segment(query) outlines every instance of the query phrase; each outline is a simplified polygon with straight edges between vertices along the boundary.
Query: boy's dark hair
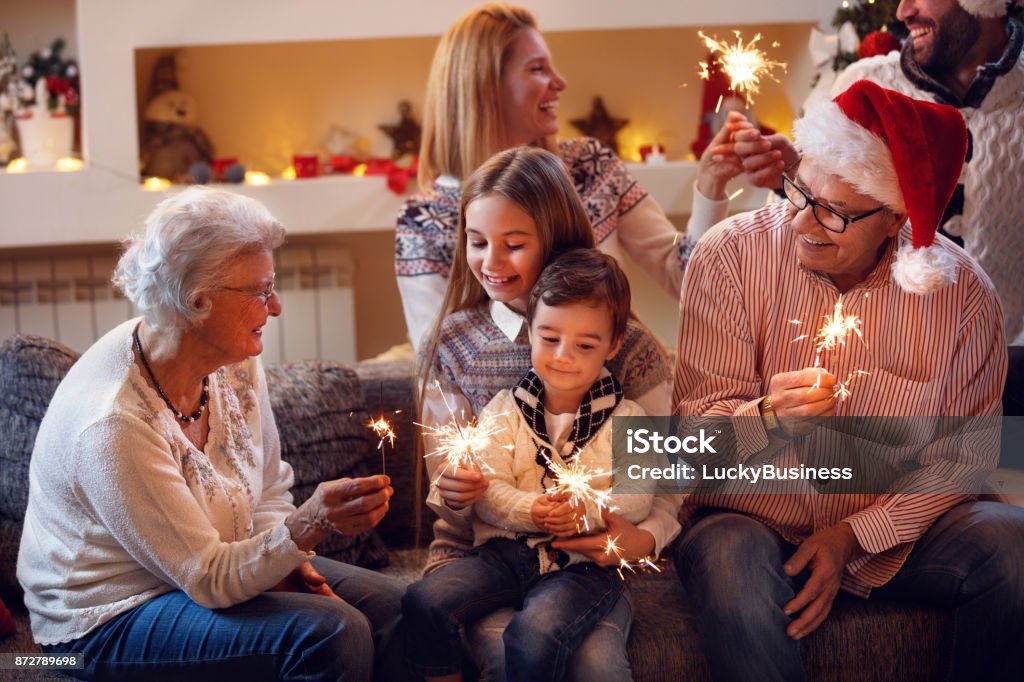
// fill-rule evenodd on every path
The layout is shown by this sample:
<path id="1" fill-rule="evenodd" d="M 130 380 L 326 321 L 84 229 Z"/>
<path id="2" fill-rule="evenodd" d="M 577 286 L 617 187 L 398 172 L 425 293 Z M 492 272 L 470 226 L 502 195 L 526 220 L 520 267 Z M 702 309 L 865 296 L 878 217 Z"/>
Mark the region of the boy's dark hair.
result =
<path id="1" fill-rule="evenodd" d="M 531 293 L 527 309 L 527 322 L 532 325 L 536 309 L 539 301 L 551 307 L 579 302 L 608 306 L 612 320 L 612 344 L 624 337 L 630 316 L 631 294 L 628 279 L 614 258 L 594 248 L 572 248 L 555 256 L 541 273 Z"/>

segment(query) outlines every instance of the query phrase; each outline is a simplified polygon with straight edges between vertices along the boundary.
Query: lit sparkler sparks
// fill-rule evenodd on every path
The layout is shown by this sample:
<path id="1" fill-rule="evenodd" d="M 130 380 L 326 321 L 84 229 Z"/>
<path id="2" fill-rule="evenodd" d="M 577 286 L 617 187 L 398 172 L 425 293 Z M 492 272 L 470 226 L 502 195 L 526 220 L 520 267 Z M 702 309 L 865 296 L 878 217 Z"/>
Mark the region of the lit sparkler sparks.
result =
<path id="1" fill-rule="evenodd" d="M 437 427 L 419 425 L 431 432 L 436 443 L 436 448 L 425 456 L 443 457 L 445 462 L 438 475 L 457 468 L 476 468 L 483 471 L 493 471 L 478 454 L 492 446 L 492 436 L 504 430 L 504 427 L 499 427 L 494 417 L 486 417 L 480 421 L 475 420 L 465 425 L 460 425 L 453 417 L 452 421 Z"/>
<path id="2" fill-rule="evenodd" d="M 814 368 L 822 368 L 822 353 L 836 350 L 840 346 L 846 345 L 847 338 L 853 332 L 867 348 L 861 329 L 861 321 L 858 316 L 845 314 L 843 308 L 843 296 L 839 295 L 831 315 L 825 315 L 823 324 L 814 337 L 816 354 Z M 853 381 L 865 376 L 870 376 L 869 372 L 855 368 L 847 377 L 845 381 L 837 382 L 834 388 L 832 397 L 842 402 L 849 398 L 852 394 L 850 386 Z M 821 373 L 808 392 L 820 387 Z M 809 335 L 803 334 L 794 338 L 793 343 L 806 339 Z M 789 324 L 800 325 L 800 319 L 791 319 Z"/>
<path id="3" fill-rule="evenodd" d="M 367 425 L 379 439 L 377 449 L 381 451 L 382 473 L 386 474 L 386 467 L 383 446 L 386 440 L 393 449 L 394 443 L 397 436 L 390 421 L 383 415 L 383 409 L 380 415 L 377 419 L 372 419 Z M 381 383 L 380 390 L 380 401 L 383 405 L 383 383 Z M 396 410 L 394 414 L 399 414 L 402 410 Z"/>
<path id="4" fill-rule="evenodd" d="M 815 337 L 817 341 L 816 350 L 818 357 L 815 362 L 817 367 L 822 352 L 835 350 L 839 345 L 845 345 L 847 336 L 852 332 L 856 334 L 863 342 L 863 337 L 860 330 L 861 322 L 860 318 L 855 315 L 845 315 L 843 311 L 843 302 L 841 294 L 835 304 L 833 314 L 825 316 L 823 325 L 818 331 Z"/>
<path id="5" fill-rule="evenodd" d="M 646 569 L 650 569 L 656 572 L 661 572 L 661 569 L 647 556 L 643 557 L 636 561 L 632 562 L 626 560 L 623 556 L 621 547 L 617 543 L 618 537 L 613 538 L 608 533 L 604 552 L 608 555 L 614 555 L 620 560 L 616 570 L 621 579 L 625 582 L 625 575 L 622 571 L 626 570 L 635 574 L 639 570 Z"/>
<path id="6" fill-rule="evenodd" d="M 382 472 L 386 474 L 386 468 L 383 447 L 386 440 L 393 448 L 396 435 L 391 423 L 382 414 L 378 418 L 369 422 L 367 426 L 371 429 L 380 440 L 376 449 L 381 450 Z"/>
<path id="7" fill-rule="evenodd" d="M 845 381 L 837 383 L 834 388 L 833 397 L 841 402 L 845 401 L 852 394 L 849 388 L 850 384 L 856 379 L 866 376 L 870 376 L 869 372 L 857 369 L 849 374 Z"/>
<path id="8" fill-rule="evenodd" d="M 592 485 L 596 479 L 604 478 L 611 476 L 609 472 L 591 468 L 579 462 L 579 456 L 564 464 L 554 461 L 544 455 L 555 478 L 555 486 L 548 490 L 549 495 L 565 495 L 572 506 L 585 508 L 585 504 L 589 501 L 599 509 L 603 508 L 613 510 L 610 504 L 611 491 L 607 489 L 597 489 Z M 585 530 L 591 531 L 585 512 L 582 518 Z"/>
<path id="9" fill-rule="evenodd" d="M 758 94 L 761 77 L 769 77 L 778 82 L 772 71 L 780 66 L 785 71 L 787 63 L 770 60 L 765 52 L 754 46 L 762 38 L 759 33 L 747 43 L 744 42 L 739 31 L 735 31 L 736 43 L 732 45 L 708 36 L 700 30 L 699 35 L 711 51 L 720 55 L 718 59 L 723 71 L 730 80 L 730 87 L 735 92 L 742 92 L 750 106 L 754 103 L 753 95 Z M 699 76 L 706 81 L 710 76 L 710 62 L 699 62 Z"/>
<path id="10" fill-rule="evenodd" d="M 492 468 L 487 465 L 478 453 L 491 446 L 491 438 L 506 429 L 498 425 L 496 416 L 490 414 L 482 419 L 474 419 L 466 425 L 461 425 L 444 394 L 439 382 L 435 382 L 449 411 L 451 419 L 448 423 L 435 427 L 422 424 L 417 424 L 432 434 L 436 444 L 436 448 L 425 456 L 432 457 L 444 457 L 445 463 L 439 472 L 439 476 L 458 467 L 469 468 L 475 467 L 482 471 L 494 472 Z"/>

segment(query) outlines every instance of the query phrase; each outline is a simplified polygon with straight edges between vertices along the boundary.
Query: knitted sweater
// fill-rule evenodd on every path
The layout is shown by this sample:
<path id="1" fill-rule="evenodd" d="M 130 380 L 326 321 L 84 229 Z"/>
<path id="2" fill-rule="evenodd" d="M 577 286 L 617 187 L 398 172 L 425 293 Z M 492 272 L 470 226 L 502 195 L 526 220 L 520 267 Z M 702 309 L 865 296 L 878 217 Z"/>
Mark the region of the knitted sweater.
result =
<path id="1" fill-rule="evenodd" d="M 546 470 L 535 462 L 538 444 L 543 445 L 553 461 L 563 465 L 563 458 L 571 454 L 572 443 L 566 443 L 557 455 L 552 444 L 539 440 L 516 404 L 512 390 L 506 389 L 497 394 L 480 415 L 495 419 L 497 432 L 491 437 L 489 449 L 482 455 L 490 485 L 476 505 L 476 518 L 473 523 L 474 545 L 479 546 L 493 537 L 516 538 L 527 534 L 531 546 L 555 538 L 540 532 L 532 521 L 531 509 L 536 498 L 546 492 L 542 477 Z M 586 445 L 574 456 L 589 469 L 610 472 L 612 468 L 612 418 L 609 418 Z M 649 493 L 631 492 L 624 494 L 611 494 L 609 507 L 634 524 L 643 521 L 650 513 L 653 496 Z M 645 411 L 632 401 L 623 398 L 611 416 L 632 417 L 643 416 Z M 599 511 L 593 504 L 586 504 L 586 526 L 593 530 L 605 528 Z M 610 477 L 594 482 L 594 490 L 606 490 L 610 488 Z M 576 552 L 568 552 L 570 563 L 588 560 L 585 556 Z"/>
<path id="2" fill-rule="evenodd" d="M 468 400 L 474 414 L 478 414 L 499 391 L 514 385 L 531 367 L 530 350 L 525 323 L 521 326 L 515 341 L 511 340 L 491 316 L 491 302 L 449 315 L 442 323 L 439 336 L 439 348 L 435 371 L 444 388 L 456 391 Z M 626 397 L 637 401 L 671 377 L 667 355 L 645 327 L 630 319 L 621 349 L 607 365 L 619 381 Z M 651 414 L 664 414 L 668 412 L 656 412 L 657 406 L 651 405 Z"/>
<path id="3" fill-rule="evenodd" d="M 309 557 L 293 543 L 283 519 L 294 509 L 289 491 L 294 479 L 291 467 L 280 459 L 279 442 L 261 365 L 256 357 L 222 369 L 209 376 L 209 436 L 204 452 L 195 448 L 182 432 L 174 415 L 139 373 L 131 346 L 135 319 L 116 327 L 85 352 L 58 387 L 39 429 L 29 471 L 29 494 L 17 571 L 31 619 L 33 637 L 42 645 L 76 640 L 108 620 L 166 592 L 181 589 L 196 603 L 212 608 L 227 607 L 249 599 L 271 587 Z"/>
<path id="4" fill-rule="evenodd" d="M 513 387 L 530 368 L 530 350 L 524 318 L 500 303 L 488 302 L 478 307 L 455 313 L 446 318 L 440 331 L 439 354 L 432 371 L 441 383 L 440 391 L 428 382 L 422 417 L 428 426 L 448 422 L 452 414 L 464 421 L 478 414 L 502 390 Z M 670 406 L 671 388 L 670 366 L 665 352 L 641 324 L 630 321 L 622 348 L 608 365 L 622 386 L 625 397 L 636 402 L 649 415 L 667 415 Z M 441 517 L 435 525 L 435 539 L 431 545 L 427 572 L 447 561 L 463 555 L 472 547 L 472 507 L 456 512 L 444 504 L 434 483 L 439 471 L 438 458 L 427 456 L 426 467 L 432 483 L 427 503 Z M 677 496 L 656 496 L 651 516 L 639 526 L 654 535 L 657 553 L 661 551 L 678 530 L 676 515 L 680 500 Z M 429 433 L 425 435 L 427 454 L 434 449 Z"/>
<path id="5" fill-rule="evenodd" d="M 963 239 L 965 249 L 982 267 L 991 279 L 1000 297 L 1005 319 L 1005 335 L 1009 343 L 1024 344 L 1024 287 L 1021 283 L 1024 272 L 1024 240 L 1021 235 L 1024 218 L 1024 111 L 1024 26 L 1013 20 L 1009 20 L 1010 39 L 1005 53 L 999 62 L 983 66 L 964 101 L 960 101 L 943 86 L 924 74 L 909 55 L 910 40 L 904 50 L 905 54 L 897 53 L 860 60 L 841 73 L 833 86 L 833 95 L 843 91 L 856 80 L 866 79 L 916 99 L 950 104 L 959 108 L 968 126 L 971 142 L 968 161 L 964 166 L 959 189 L 951 201 L 943 227 L 947 232 Z M 962 214 L 949 215 L 962 206 Z"/>

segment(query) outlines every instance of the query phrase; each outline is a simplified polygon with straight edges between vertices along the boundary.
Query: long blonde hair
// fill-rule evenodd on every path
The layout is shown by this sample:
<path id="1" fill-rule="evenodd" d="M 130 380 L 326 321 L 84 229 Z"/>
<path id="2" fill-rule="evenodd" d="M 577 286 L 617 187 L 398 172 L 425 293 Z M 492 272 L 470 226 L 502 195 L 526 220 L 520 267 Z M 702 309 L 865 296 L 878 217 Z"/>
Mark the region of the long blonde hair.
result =
<path id="1" fill-rule="evenodd" d="M 488 195 L 499 195 L 514 203 L 534 220 L 541 245 L 542 264 L 546 264 L 556 255 L 569 248 L 594 246 L 593 229 L 588 216 L 560 158 L 543 149 L 523 146 L 509 149 L 492 156 L 471 176 L 464 186 L 460 206 L 456 238 L 456 247 L 447 287 L 441 308 L 433 323 L 422 353 L 418 359 L 417 372 L 420 404 L 439 350 L 438 337 L 443 320 L 453 313 L 475 307 L 488 300 L 486 291 L 470 270 L 467 261 L 467 241 L 465 231 L 466 210 L 471 202 Z"/>
<path id="2" fill-rule="evenodd" d="M 523 29 L 538 29 L 533 15 L 527 9 L 496 2 L 480 5 L 458 19 L 443 36 L 435 52 L 430 70 L 424 106 L 418 177 L 421 189 L 427 192 L 439 175 L 449 175 L 461 180 L 467 177 L 487 159 L 503 148 L 505 137 L 501 103 L 502 75 L 513 42 Z M 539 146 L 554 151 L 554 140 L 545 138 L 535 142 Z"/>

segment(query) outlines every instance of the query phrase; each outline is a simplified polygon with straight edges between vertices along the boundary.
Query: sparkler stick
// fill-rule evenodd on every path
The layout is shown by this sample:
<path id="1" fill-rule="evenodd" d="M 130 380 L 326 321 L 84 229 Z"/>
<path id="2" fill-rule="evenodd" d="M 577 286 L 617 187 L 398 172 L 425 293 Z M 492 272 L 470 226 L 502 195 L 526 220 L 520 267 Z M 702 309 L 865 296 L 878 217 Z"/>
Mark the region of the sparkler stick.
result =
<path id="1" fill-rule="evenodd" d="M 754 46 L 762 38 L 759 33 L 747 43 L 744 42 L 739 31 L 734 31 L 736 43 L 732 45 L 708 36 L 700 31 L 699 36 L 704 40 L 706 47 L 714 53 L 720 54 L 719 61 L 723 71 L 730 80 L 730 87 L 733 91 L 742 93 L 750 106 L 754 101 L 753 95 L 758 93 L 761 78 L 768 77 L 779 82 L 772 72 L 779 66 L 785 71 L 787 63 L 770 60 L 765 52 Z M 698 73 L 703 80 L 709 80 L 711 65 L 707 62 L 700 62 Z"/>

